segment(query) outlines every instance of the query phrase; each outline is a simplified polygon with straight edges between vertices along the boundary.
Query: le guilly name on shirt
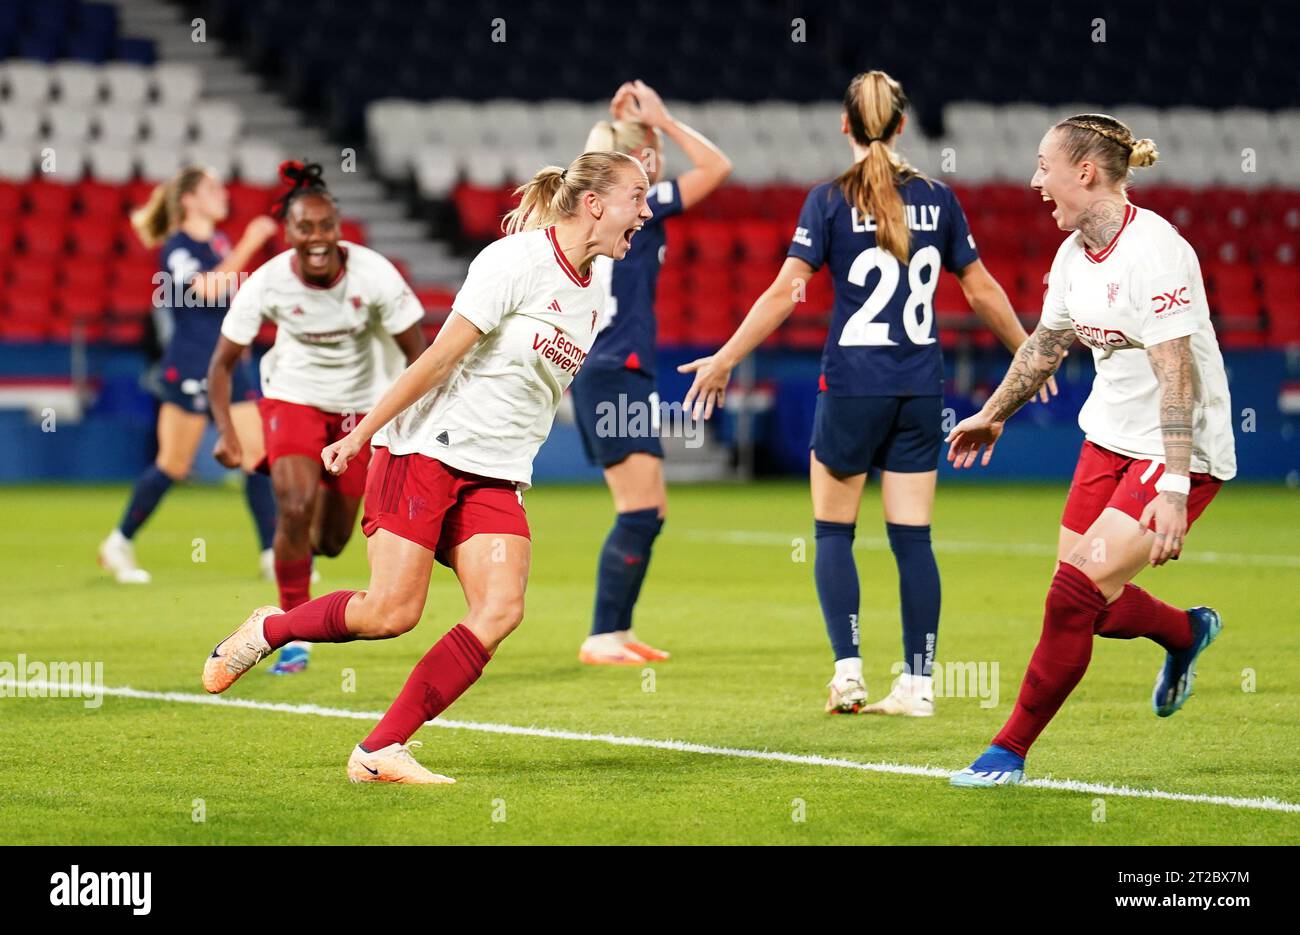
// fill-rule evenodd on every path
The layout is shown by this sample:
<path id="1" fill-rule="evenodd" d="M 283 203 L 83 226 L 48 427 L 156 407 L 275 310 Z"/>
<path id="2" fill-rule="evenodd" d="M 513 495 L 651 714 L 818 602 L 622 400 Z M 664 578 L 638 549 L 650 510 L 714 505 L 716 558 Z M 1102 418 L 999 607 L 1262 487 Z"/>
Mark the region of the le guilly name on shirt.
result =
<path id="1" fill-rule="evenodd" d="M 939 221 L 941 206 L 937 205 L 924 205 L 906 204 L 905 209 L 906 226 L 911 230 L 924 231 L 937 231 L 939 227 Z M 863 218 L 855 207 L 851 211 L 852 228 L 853 232 L 874 232 L 877 228 L 875 219 L 869 215 Z"/>

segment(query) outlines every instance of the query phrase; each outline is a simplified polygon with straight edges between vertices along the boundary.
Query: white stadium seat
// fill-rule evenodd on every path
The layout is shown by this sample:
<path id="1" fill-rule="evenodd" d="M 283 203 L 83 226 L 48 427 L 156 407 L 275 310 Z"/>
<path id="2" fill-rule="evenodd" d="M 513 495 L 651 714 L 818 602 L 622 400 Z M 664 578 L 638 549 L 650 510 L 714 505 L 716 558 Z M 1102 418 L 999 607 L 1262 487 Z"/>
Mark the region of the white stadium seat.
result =
<path id="1" fill-rule="evenodd" d="M 43 173 L 54 180 L 70 184 L 79 181 L 84 174 L 88 158 L 88 146 L 83 138 L 63 140 L 55 138 L 43 143 L 41 167 Z"/>
<path id="2" fill-rule="evenodd" d="M 53 68 L 53 78 L 58 90 L 58 98 L 61 103 L 67 105 L 92 105 L 98 101 L 101 93 L 101 70 L 97 67 L 83 62 L 59 62 Z"/>
<path id="3" fill-rule="evenodd" d="M 98 180 L 112 184 L 120 184 L 131 180 L 135 173 L 135 156 L 133 147 L 112 142 L 102 141 L 91 148 L 88 159 L 91 175 Z"/>
<path id="4" fill-rule="evenodd" d="M 196 133 L 199 141 L 229 144 L 239 137 L 242 124 L 242 115 L 237 105 L 224 101 L 206 101 L 198 104 L 193 110 Z"/>
<path id="5" fill-rule="evenodd" d="M 35 164 L 34 155 L 29 143 L 14 143 L 6 141 L 0 141 L 0 180 L 11 182 L 24 182 L 31 178 Z"/>
<path id="6" fill-rule="evenodd" d="M 279 166 L 284 158 L 283 153 L 275 144 L 260 140 L 240 140 L 235 147 L 235 160 L 238 166 L 240 179 L 247 183 L 257 185 L 273 185 L 279 180 Z"/>
<path id="7" fill-rule="evenodd" d="M 34 140 L 41 135 L 42 115 L 40 110 L 28 104 L 8 102 L 0 105 L 0 139 L 12 144 L 23 144 Z"/>
<path id="8" fill-rule="evenodd" d="M 189 107 L 197 101 L 201 90 L 202 80 L 201 72 L 196 66 L 180 63 L 161 63 L 154 66 L 152 73 L 152 82 L 158 102 L 170 107 Z"/>
<path id="9" fill-rule="evenodd" d="M 64 141 L 74 140 L 83 141 L 90 137 L 92 111 L 85 105 L 51 104 L 44 110 L 48 138 Z"/>
<path id="10" fill-rule="evenodd" d="M 93 122 L 96 128 L 98 140 L 111 143 L 130 144 L 136 142 L 141 134 L 142 120 L 140 112 L 134 108 L 109 105 L 101 108 L 94 113 Z"/>
<path id="11" fill-rule="evenodd" d="M 2 64 L 3 72 L 3 82 L 7 89 L 8 100 L 12 103 L 33 104 L 42 104 L 51 97 L 52 76 L 50 67 L 40 62 L 21 60 L 11 60 Z"/>
<path id="12" fill-rule="evenodd" d="M 191 135 L 191 111 L 187 109 L 156 107 L 146 108 L 143 112 L 143 122 L 149 143 L 161 147 L 174 147 L 187 141 Z"/>
<path id="13" fill-rule="evenodd" d="M 143 142 L 135 147 L 135 153 L 141 176 L 145 180 L 155 182 L 165 182 L 174 176 L 182 167 L 181 151 L 174 145 L 161 146 Z"/>
<path id="14" fill-rule="evenodd" d="M 231 149 L 213 145 L 191 146 L 184 151 L 184 162 L 188 165 L 202 166 L 210 170 L 223 180 L 227 180 L 233 177 L 235 168 L 235 154 Z"/>
<path id="15" fill-rule="evenodd" d="M 451 150 L 427 143 L 415 156 L 413 168 L 417 188 L 422 196 L 429 199 L 440 200 L 449 198 L 459 176 L 459 169 Z"/>
<path id="16" fill-rule="evenodd" d="M 121 62 L 105 64 L 102 69 L 102 76 L 106 98 L 111 103 L 122 106 L 140 106 L 147 100 L 149 89 L 149 75 L 144 66 L 133 63 Z"/>

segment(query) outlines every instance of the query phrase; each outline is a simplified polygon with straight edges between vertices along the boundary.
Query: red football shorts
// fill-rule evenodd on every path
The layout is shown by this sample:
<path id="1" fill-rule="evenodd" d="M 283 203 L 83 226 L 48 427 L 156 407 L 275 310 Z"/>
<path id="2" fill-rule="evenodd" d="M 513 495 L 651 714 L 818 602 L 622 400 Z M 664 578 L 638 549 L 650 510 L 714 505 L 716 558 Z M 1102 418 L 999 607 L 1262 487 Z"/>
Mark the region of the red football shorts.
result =
<path id="1" fill-rule="evenodd" d="M 1164 465 L 1158 462 L 1131 458 L 1106 449 L 1089 441 L 1084 441 L 1061 521 L 1063 527 L 1083 535 L 1105 508 L 1116 508 L 1138 521 L 1146 505 L 1156 496 L 1155 483 L 1164 473 Z M 1208 474 L 1191 473 L 1187 511 L 1189 528 L 1222 487 L 1223 481 Z"/>
<path id="2" fill-rule="evenodd" d="M 460 470 L 421 454 L 393 455 L 386 447 L 375 448 L 366 490 L 362 529 L 367 538 L 378 529 L 383 529 L 433 551 L 439 562 L 449 566 L 449 551 L 479 533 L 513 535 L 531 538 L 521 495 L 515 482 L 485 477 Z"/>
<path id="3" fill-rule="evenodd" d="M 361 497 L 365 490 L 367 469 L 372 451 L 368 445 L 349 465 L 342 475 L 332 475 L 325 471 L 321 457 L 322 449 L 346 436 L 353 426 L 363 418 L 364 414 L 347 415 L 327 412 L 308 406 L 263 397 L 257 401 L 263 424 L 267 466 L 273 465 L 278 458 L 290 455 L 302 455 L 312 458 L 320 466 L 323 482 L 346 497 Z"/>

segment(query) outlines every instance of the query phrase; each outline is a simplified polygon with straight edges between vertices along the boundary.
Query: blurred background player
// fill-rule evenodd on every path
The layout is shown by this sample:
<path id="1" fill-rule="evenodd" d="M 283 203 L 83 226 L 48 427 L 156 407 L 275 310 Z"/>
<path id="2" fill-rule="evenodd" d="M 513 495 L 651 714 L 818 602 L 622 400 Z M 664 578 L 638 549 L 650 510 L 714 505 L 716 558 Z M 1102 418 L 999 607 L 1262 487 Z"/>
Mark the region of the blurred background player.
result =
<path id="1" fill-rule="evenodd" d="M 351 536 L 363 494 L 369 451 L 361 453 L 346 472 L 336 475 L 323 472 L 319 451 L 350 431 L 392 379 L 393 341 L 409 363 L 426 347 L 420 327 L 424 311 L 398 271 L 386 258 L 369 248 L 340 240 L 337 208 L 322 179 L 320 165 L 289 162 L 280 171 L 291 187 L 277 203 L 290 249 L 275 256 L 250 277 L 230 305 L 208 375 L 214 401 L 212 410 L 220 435 L 214 454 L 227 467 L 246 460 L 226 397 L 238 362 L 265 319 L 277 324 L 276 343 L 261 361 L 261 412 L 267 461 L 279 514 L 274 539 L 274 568 L 281 608 L 289 610 L 309 600 L 313 555 L 339 556 Z M 281 673 L 300 671 L 307 663 L 307 645 L 287 647 L 273 671 Z"/>
<path id="2" fill-rule="evenodd" d="M 957 275 L 970 306 L 1011 352 L 1028 339 L 1003 291 L 981 264 L 961 207 L 951 189 L 911 168 L 893 148 L 906 123 L 906 97 L 899 83 L 880 70 L 857 74 L 846 90 L 840 130 L 849 137 L 855 163 L 836 180 L 815 186 L 808 194 L 784 266 L 735 333 L 716 354 L 678 368 L 697 374 L 685 400 L 698 419 L 722 405 L 731 370 L 790 316 L 816 269 L 829 262 L 835 296 L 830 331 L 825 345 L 810 455 L 810 473 L 817 547 L 814 568 L 817 591 L 836 662 L 825 710 L 830 713 L 872 713 L 923 716 L 933 715 L 932 669 L 940 613 L 940 579 L 932 548 L 930 528 L 942 431 L 943 358 L 935 332 L 932 302 L 942 267 Z M 859 585 L 852 547 L 863 486 L 871 469 L 879 469 L 886 531 L 898 567 L 903 638 L 902 672 L 886 699 L 869 707 L 859 648 Z"/>
<path id="3" fill-rule="evenodd" d="M 576 420 L 589 462 L 601 467 L 614 503 L 617 518 L 604 543 L 598 564 L 592 628 L 578 655 L 586 664 L 636 664 L 667 659 L 669 654 L 638 640 L 632 632 L 632 615 L 666 511 L 663 450 L 654 428 L 659 422 L 659 397 L 655 383 L 656 326 L 654 305 L 657 280 L 666 249 L 664 220 L 692 207 L 721 185 L 732 169 L 729 159 L 707 139 L 669 114 L 658 94 L 640 80 L 621 85 L 610 104 L 613 121 L 601 121 L 592 128 L 585 146 L 586 152 L 613 151 L 632 155 L 643 163 L 651 186 L 646 200 L 653 213 L 621 261 L 598 256 L 592 273 L 607 294 L 605 316 L 593 348 L 571 387 Z M 644 407 L 651 432 L 636 436 L 599 431 L 600 413 L 612 407 L 615 413 Z M 686 154 L 693 166 L 677 178 L 663 181 L 663 137 L 666 133 Z"/>
<path id="4" fill-rule="evenodd" d="M 136 564 L 132 540 L 173 484 L 186 479 L 210 418 L 211 405 L 206 381 L 207 369 L 230 297 L 238 286 L 238 274 L 246 270 L 279 227 L 271 217 L 254 217 L 234 248 L 216 226 L 228 217 L 229 197 L 223 182 L 211 171 L 192 165 L 153 190 L 148 202 L 133 213 L 130 221 L 141 241 L 152 248 L 161 245 L 162 286 L 166 297 L 161 324 L 168 334 L 162 359 L 161 400 L 157 422 L 158 452 L 154 462 L 137 479 L 121 522 L 99 546 L 99 563 L 121 583 L 148 583 L 151 575 Z M 256 407 L 258 392 L 246 359 L 236 360 L 225 399 L 233 429 L 240 436 L 243 459 L 230 465 L 245 470 L 245 495 L 259 535 L 262 574 L 273 577 L 271 544 L 275 526 L 275 506 L 269 479 L 254 470 L 262 455 L 261 426 Z"/>
<path id="5" fill-rule="evenodd" d="M 1192 692 L 1196 659 L 1221 631 L 1220 615 L 1208 607 L 1179 610 L 1129 583 L 1147 564 L 1158 566 L 1180 555 L 1188 529 L 1236 470 L 1229 387 L 1194 250 L 1170 224 L 1154 212 L 1133 206 L 1125 195 L 1131 167 L 1150 167 L 1159 155 L 1151 139 L 1135 139 L 1128 126 L 1108 115 L 1083 114 L 1062 120 L 1043 137 L 1031 186 L 1055 206 L 1051 214 L 1060 229 L 1073 232 L 1061 245 L 1052 264 L 1041 322 L 981 411 L 959 423 L 951 433 L 949 459 L 959 468 L 988 462 L 1005 423 L 1059 366 L 1065 350 L 1075 337 L 1092 349 L 1096 371 L 1093 389 L 1078 419 L 1086 435 L 1060 525 L 1057 569 L 1048 590 L 1043 628 L 1011 716 L 985 753 L 951 779 L 952 785 L 984 787 L 1020 783 L 1027 751 L 1084 675 L 1090 660 L 1094 635 L 1118 639 L 1149 638 L 1167 651 L 1151 700 L 1156 716 L 1167 717 L 1178 711 Z"/>
<path id="6" fill-rule="evenodd" d="M 622 258 L 650 213 L 646 200 L 649 183 L 640 162 L 624 153 L 583 153 L 565 169 L 548 166 L 520 189 L 521 205 L 507 217 L 508 236 L 486 247 L 473 262 L 448 319 L 432 346 L 400 377 L 355 429 L 319 454 L 330 471 L 344 476 L 366 457 L 373 437 L 377 449 L 368 485 L 365 522 L 371 578 L 367 591 L 337 591 L 285 613 L 274 607 L 260 607 L 206 660 L 203 681 L 208 692 L 220 693 L 275 648 L 291 640 L 339 642 L 391 638 L 415 628 L 422 614 L 435 558 L 453 569 L 465 593 L 468 614 L 421 659 L 383 719 L 352 753 L 347 772 L 353 782 L 449 783 L 415 761 L 406 742 L 417 729 L 447 708 L 476 681 L 498 645 L 521 621 L 532 546 L 521 493 L 530 485 L 534 455 L 550 431 L 559 401 L 593 344 L 604 300 L 604 290 L 592 282 L 594 257 Z"/>

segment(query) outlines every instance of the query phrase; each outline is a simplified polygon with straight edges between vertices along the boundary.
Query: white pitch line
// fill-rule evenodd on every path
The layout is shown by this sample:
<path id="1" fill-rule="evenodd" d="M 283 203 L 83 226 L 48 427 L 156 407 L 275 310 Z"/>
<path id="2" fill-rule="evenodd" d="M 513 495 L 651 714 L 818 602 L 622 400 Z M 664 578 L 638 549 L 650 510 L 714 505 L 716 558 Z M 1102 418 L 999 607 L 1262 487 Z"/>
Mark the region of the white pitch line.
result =
<path id="1" fill-rule="evenodd" d="M 575 741 L 766 761 L 930 778 L 947 778 L 953 770 L 936 767 L 879 762 L 872 763 L 818 755 L 723 747 L 689 742 L 570 731 L 558 729 L 453 720 L 438 718 L 425 726 L 508 735 Z M 1179 793 L 1071 780 L 1037 779 L 1024 782 L 1023 787 L 1109 796 L 1174 801 L 1288 813 L 1300 813 L 1300 804 L 1267 797 L 1251 798 L 1206 794 Z M 97 690 L 102 694 L 115 697 L 249 709 L 313 716 L 378 721 L 384 712 L 368 712 L 306 704 L 292 704 L 186 693 L 138 690 L 128 687 L 103 687 Z M 69 690 L 69 686 L 53 682 L 32 680 L 24 683 L 28 688 Z M 0 686 L 17 687 L 16 680 L 0 679 Z"/>
<path id="2" fill-rule="evenodd" d="M 967 554 L 1056 557 L 1056 546 L 1039 543 L 989 542 L 960 541 L 936 537 L 933 544 L 934 551 Z M 1183 553 L 1180 560 L 1200 564 L 1220 564 L 1261 567 L 1300 568 L 1300 556 L 1191 550 Z M 685 532 L 685 538 L 696 541 L 738 545 L 791 547 L 793 536 L 770 531 L 721 531 L 698 530 Z M 888 551 L 891 547 L 887 539 L 878 537 L 857 537 L 853 548 L 871 551 Z"/>

